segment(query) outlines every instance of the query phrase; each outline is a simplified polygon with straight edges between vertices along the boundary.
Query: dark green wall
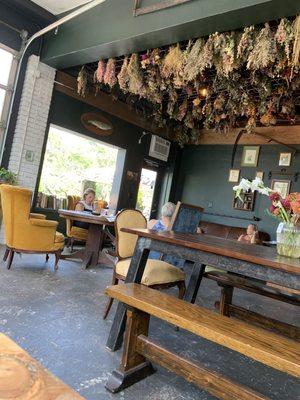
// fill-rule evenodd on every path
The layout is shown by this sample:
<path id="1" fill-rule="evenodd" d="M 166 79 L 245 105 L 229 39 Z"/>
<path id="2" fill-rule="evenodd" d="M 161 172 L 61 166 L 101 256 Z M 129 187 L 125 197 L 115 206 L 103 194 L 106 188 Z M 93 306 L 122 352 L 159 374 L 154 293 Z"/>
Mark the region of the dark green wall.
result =
<path id="1" fill-rule="evenodd" d="M 45 42 L 42 61 L 59 69 L 65 68 L 96 61 L 100 58 L 113 57 L 147 49 L 158 47 L 197 37 L 208 35 L 216 31 L 225 31 L 280 18 L 284 16 L 296 15 L 300 10 L 300 2 L 296 0 L 245 0 L 193 0 L 181 5 L 145 15 L 133 17 L 133 0 L 108 0 L 93 9 L 60 27 L 56 33 L 49 33 Z M 142 0 L 141 5 L 157 4 L 159 0 Z"/>
<path id="2" fill-rule="evenodd" d="M 48 122 L 69 130 L 95 138 L 107 143 L 126 149 L 126 156 L 122 182 L 119 199 L 119 204 L 118 209 L 135 207 L 139 181 L 131 181 L 126 178 L 126 171 L 128 170 L 136 172 L 140 174 L 143 165 L 144 157 L 147 156 L 149 149 L 150 135 L 144 137 L 140 145 L 138 141 L 144 129 L 142 129 L 117 118 L 59 92 L 54 91 Z M 113 125 L 114 131 L 112 135 L 107 137 L 100 137 L 86 130 L 80 120 L 82 113 L 93 112 L 99 113 L 108 118 Z M 173 168 L 173 162 L 175 158 L 176 148 L 172 149 L 168 164 L 162 167 L 166 172 Z"/>
<path id="3" fill-rule="evenodd" d="M 203 206 L 208 213 L 217 213 L 235 217 L 233 218 L 216 216 L 205 214 L 203 220 L 234 226 L 246 226 L 251 222 L 240 218 L 249 218 L 249 221 L 255 216 L 261 219 L 257 224 L 260 230 L 268 232 L 273 238 L 278 222 L 265 215 L 265 210 L 268 206 L 269 202 L 266 196 L 256 195 L 255 207 L 253 212 L 237 211 L 232 208 L 233 194 L 232 188 L 235 184 L 227 182 L 231 162 L 232 146 L 219 146 L 189 146 L 184 149 L 181 164 L 180 173 L 176 189 L 176 199 L 189 203 Z M 241 167 L 241 159 L 243 146 L 238 146 L 235 161 L 234 168 L 241 170 L 241 177 L 254 179 L 256 171 L 264 171 L 264 181 L 266 185 L 270 186 L 271 182 L 268 178 L 268 171 L 280 171 L 282 167 L 278 167 L 279 153 L 289 151 L 286 147 L 275 145 L 265 145 L 260 147 L 260 153 L 257 168 L 247 168 Z M 287 172 L 300 171 L 300 153 L 293 159 L 290 167 L 285 167 Z M 300 191 L 300 180 L 297 182 L 292 181 L 291 187 L 291 191 Z M 277 175 L 276 178 L 287 179 L 294 179 L 287 177 L 281 177 Z M 209 202 L 212 202 L 212 207 L 209 207 Z"/>

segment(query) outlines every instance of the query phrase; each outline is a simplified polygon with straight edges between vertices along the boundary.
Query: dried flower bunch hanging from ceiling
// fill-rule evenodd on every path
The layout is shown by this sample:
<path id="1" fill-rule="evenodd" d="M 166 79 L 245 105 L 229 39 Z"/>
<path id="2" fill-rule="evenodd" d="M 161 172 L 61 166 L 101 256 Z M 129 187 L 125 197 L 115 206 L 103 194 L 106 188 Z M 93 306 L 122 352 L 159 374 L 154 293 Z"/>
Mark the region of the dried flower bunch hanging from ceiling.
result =
<path id="1" fill-rule="evenodd" d="M 283 18 L 277 25 L 266 23 L 259 27 L 246 27 L 242 32 L 238 31 L 211 34 L 207 39 L 201 38 L 184 45 L 180 44 L 174 45 L 167 49 L 154 49 L 142 54 L 133 54 L 124 58 L 120 65 L 119 60 L 109 59 L 108 61 L 100 60 L 94 75 L 94 82 L 98 85 L 107 85 L 111 88 L 119 87 L 123 93 L 133 97 L 130 101 L 139 103 L 142 98 L 149 103 L 143 114 L 153 119 L 162 126 L 169 124 L 177 131 L 177 140 L 182 144 L 197 141 L 200 128 L 204 127 L 224 132 L 243 123 L 250 133 L 255 128 L 257 121 L 266 126 L 276 124 L 278 118 L 285 119 L 292 123 L 295 117 L 295 104 L 300 105 L 299 93 L 300 89 L 300 16 L 293 21 Z M 84 69 L 81 69 L 78 79 L 78 93 L 84 95 L 87 82 Z"/>

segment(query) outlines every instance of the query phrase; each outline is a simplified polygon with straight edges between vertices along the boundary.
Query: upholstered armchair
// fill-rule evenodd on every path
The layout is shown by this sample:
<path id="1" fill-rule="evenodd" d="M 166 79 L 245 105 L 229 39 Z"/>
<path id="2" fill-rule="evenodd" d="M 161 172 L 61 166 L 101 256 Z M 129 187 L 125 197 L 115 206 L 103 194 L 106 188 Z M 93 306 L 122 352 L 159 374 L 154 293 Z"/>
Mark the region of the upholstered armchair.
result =
<path id="1" fill-rule="evenodd" d="M 79 227 L 73 226 L 73 220 L 68 218 L 67 220 L 66 218 L 66 234 L 67 236 L 70 240 L 71 248 L 71 252 L 73 252 L 73 248 L 74 242 L 75 240 L 81 242 L 86 242 L 88 234 L 88 230 Z M 73 196 L 69 195 L 68 198 L 68 210 L 75 210 L 76 204 L 81 200 L 81 196 Z"/>
<path id="2" fill-rule="evenodd" d="M 119 280 L 125 281 L 137 240 L 137 236 L 128 233 L 122 232 L 122 228 L 147 228 L 147 221 L 141 212 L 137 210 L 124 209 L 118 214 L 115 221 L 116 243 L 117 262 L 114 267 L 112 282 L 112 286 L 118 284 Z M 164 261 L 160 260 L 148 259 L 141 282 L 143 284 L 152 288 L 161 289 L 177 286 L 179 290 L 178 297 L 182 299 L 185 292 L 185 275 L 182 270 Z M 109 297 L 104 313 L 103 318 L 106 318 L 112 305 L 113 299 Z"/>
<path id="3" fill-rule="evenodd" d="M 28 189 L 9 185 L 1 185 L 0 187 L 4 226 L 6 247 L 6 251 L 4 257 L 4 261 L 7 261 L 7 268 L 10 269 L 15 252 L 24 253 L 46 253 L 46 261 L 49 257 L 48 254 L 55 254 L 55 269 L 58 269 L 58 263 L 64 244 L 64 236 L 56 230 L 58 222 L 46 220 L 44 216 L 40 214 L 30 214 L 32 191 Z"/>

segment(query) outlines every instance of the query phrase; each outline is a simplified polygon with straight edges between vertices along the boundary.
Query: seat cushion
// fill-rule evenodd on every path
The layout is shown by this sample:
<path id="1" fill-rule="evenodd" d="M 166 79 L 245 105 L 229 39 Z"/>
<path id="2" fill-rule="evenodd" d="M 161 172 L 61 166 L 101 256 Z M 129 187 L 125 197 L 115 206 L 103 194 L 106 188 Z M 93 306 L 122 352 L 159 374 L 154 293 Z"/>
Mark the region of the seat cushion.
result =
<path id="1" fill-rule="evenodd" d="M 226 270 L 222 270 L 212 266 L 206 266 L 205 271 L 205 273 L 217 272 L 218 273 L 227 273 L 227 271 Z"/>
<path id="2" fill-rule="evenodd" d="M 177 268 L 170 264 L 160 260 L 153 260 L 151 259 L 147 261 L 145 270 L 142 279 L 141 283 L 148 286 L 171 283 L 179 281 L 183 281 L 185 279 L 185 275 L 183 271 Z M 116 265 L 116 274 L 126 277 L 129 267 L 131 259 L 120 260 Z"/>
<path id="3" fill-rule="evenodd" d="M 86 241 L 87 239 L 88 234 L 88 230 L 78 227 L 73 226 L 71 229 L 70 233 L 70 237 L 72 237 L 79 240 Z"/>
<path id="4" fill-rule="evenodd" d="M 59 232 L 56 232 L 55 237 L 55 238 L 54 242 L 56 243 L 60 243 L 64 242 L 65 238 L 63 234 Z"/>

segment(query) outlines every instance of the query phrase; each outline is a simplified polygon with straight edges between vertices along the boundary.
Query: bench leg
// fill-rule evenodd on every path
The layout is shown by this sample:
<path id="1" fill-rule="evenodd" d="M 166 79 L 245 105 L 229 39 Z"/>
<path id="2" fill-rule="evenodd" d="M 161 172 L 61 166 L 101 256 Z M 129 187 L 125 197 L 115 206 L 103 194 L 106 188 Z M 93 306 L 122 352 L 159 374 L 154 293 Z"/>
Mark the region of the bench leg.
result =
<path id="1" fill-rule="evenodd" d="M 139 335 L 148 336 L 149 314 L 133 309 L 127 309 L 127 315 L 126 328 L 124 340 L 124 346 L 123 353 L 119 369 L 113 371 L 105 386 L 107 390 L 113 393 L 116 393 L 124 389 L 154 373 L 155 371 L 151 363 L 146 360 L 145 357 L 137 352 L 137 339 Z"/>
<path id="2" fill-rule="evenodd" d="M 234 288 L 232 286 L 222 285 L 218 285 L 221 286 L 221 291 L 220 304 L 219 308 L 220 314 L 229 317 L 230 315 L 230 306 L 232 302 L 233 292 Z"/>

